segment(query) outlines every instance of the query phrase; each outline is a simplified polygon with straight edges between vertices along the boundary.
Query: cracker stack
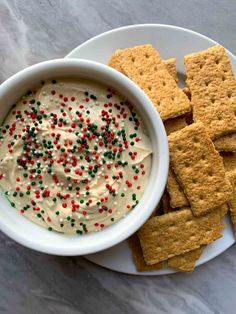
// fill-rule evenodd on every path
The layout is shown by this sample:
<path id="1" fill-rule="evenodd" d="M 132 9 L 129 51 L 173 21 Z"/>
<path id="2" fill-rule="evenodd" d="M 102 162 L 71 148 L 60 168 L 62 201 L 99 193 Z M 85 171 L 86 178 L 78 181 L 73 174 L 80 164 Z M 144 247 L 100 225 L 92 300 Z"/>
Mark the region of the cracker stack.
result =
<path id="1" fill-rule="evenodd" d="M 150 45 L 144 45 L 117 51 L 113 56 L 112 56 L 108 64 L 124 74 L 140 86 L 149 97 L 158 111 L 162 119 L 165 120 L 172 118 L 191 111 L 190 102 L 186 95 L 177 85 L 176 80 L 173 76 L 172 66 L 166 65 L 173 63 L 169 61 L 167 63 L 162 61 L 158 52 Z"/>
<path id="2" fill-rule="evenodd" d="M 236 235 L 236 103 L 236 85 L 228 56 L 224 48 L 218 45 L 203 51 L 184 57 L 187 77 L 187 86 L 182 90 L 176 85 L 177 79 L 175 63 L 175 59 L 162 60 L 158 52 L 150 45 L 145 45 L 116 51 L 110 59 L 109 65 L 126 75 L 142 88 L 149 97 L 157 109 L 164 123 L 168 137 L 170 154 L 170 167 L 166 189 L 157 210 L 138 232 L 128 239 L 137 271 L 147 271 L 156 270 L 168 266 L 186 272 L 194 271 L 195 263 L 202 253 L 205 247 L 222 236 L 223 220 L 229 208 Z"/>

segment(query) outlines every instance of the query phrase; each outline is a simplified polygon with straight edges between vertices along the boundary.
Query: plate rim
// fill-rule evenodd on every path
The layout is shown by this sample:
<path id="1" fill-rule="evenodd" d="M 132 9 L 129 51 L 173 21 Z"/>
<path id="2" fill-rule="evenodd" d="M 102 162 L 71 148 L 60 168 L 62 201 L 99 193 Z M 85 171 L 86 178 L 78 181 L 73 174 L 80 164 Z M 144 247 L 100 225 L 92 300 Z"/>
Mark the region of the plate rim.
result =
<path id="1" fill-rule="evenodd" d="M 192 30 L 183 27 L 167 24 L 144 23 L 142 24 L 138 24 L 122 26 L 117 28 L 111 29 L 105 32 L 99 34 L 87 40 L 70 51 L 64 58 L 79 58 L 73 56 L 77 51 L 78 49 L 82 49 L 94 41 L 98 40 L 106 36 L 117 33 L 121 31 L 124 31 L 132 29 L 148 28 L 171 29 L 176 30 L 182 32 L 186 32 L 191 35 L 203 38 L 205 40 L 209 41 L 213 44 L 221 45 L 220 43 L 207 36 Z M 96 264 L 104 268 L 126 274 L 138 276 L 151 276 L 170 275 L 176 273 L 180 273 L 180 271 L 168 268 L 161 270 L 154 271 L 148 272 L 130 272 L 122 270 L 116 270 L 113 268 L 95 262 L 93 258 L 92 260 L 89 254 L 83 257 L 91 262 Z M 212 260 L 216 257 L 223 253 L 235 243 L 236 239 L 234 237 L 234 240 L 224 248 L 224 250 L 219 253 L 217 251 L 210 259 L 204 258 L 201 262 L 199 259 L 196 264 L 196 268 Z M 236 64 L 236 56 L 232 53 L 224 46 L 224 47 L 231 58 L 235 60 Z"/>
<path id="2" fill-rule="evenodd" d="M 70 51 L 64 58 L 75 58 L 72 56 L 79 47 L 80 49 L 94 41 L 103 37 L 123 30 L 139 28 L 148 28 L 152 27 L 159 28 L 166 28 L 173 29 L 190 33 L 191 34 L 201 37 L 215 44 L 221 45 L 220 43 L 207 36 L 187 28 L 182 27 L 169 24 L 165 24 L 157 23 L 158 24 L 152 23 L 144 23 L 140 24 L 136 24 L 123 26 L 109 30 L 94 36 L 90 38 Z M 223 46 L 226 50 L 229 55 L 236 60 L 236 56 L 224 46 Z"/>

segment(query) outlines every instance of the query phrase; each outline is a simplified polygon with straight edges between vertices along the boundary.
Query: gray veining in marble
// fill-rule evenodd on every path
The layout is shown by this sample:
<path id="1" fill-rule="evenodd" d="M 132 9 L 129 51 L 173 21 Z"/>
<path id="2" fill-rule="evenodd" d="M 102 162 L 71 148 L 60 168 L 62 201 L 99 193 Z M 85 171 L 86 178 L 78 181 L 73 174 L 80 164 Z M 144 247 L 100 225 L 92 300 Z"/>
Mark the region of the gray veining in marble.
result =
<path id="1" fill-rule="evenodd" d="M 158 313 L 193 314 L 204 313 L 208 314 L 219 313 L 231 314 L 236 313 L 236 246 L 232 247 L 220 256 L 200 267 L 191 275 L 180 274 L 158 277 L 136 277 L 113 272 L 94 265 L 80 257 L 69 258 L 57 257 L 34 252 L 17 244 L 4 235 L 0 233 L 0 313 L 20 314 L 79 313 L 93 314 L 98 313 L 146 313 L 154 314 Z M 79 44 L 93 36 L 116 27 L 140 23 L 160 23 L 171 24 L 189 28 L 209 36 L 224 45 L 236 54 L 236 0 L 181 0 L 177 1 L 159 0 L 119 0 L 47 0 L 0 0 L 0 83 L 23 67 L 48 59 L 62 57 Z"/>

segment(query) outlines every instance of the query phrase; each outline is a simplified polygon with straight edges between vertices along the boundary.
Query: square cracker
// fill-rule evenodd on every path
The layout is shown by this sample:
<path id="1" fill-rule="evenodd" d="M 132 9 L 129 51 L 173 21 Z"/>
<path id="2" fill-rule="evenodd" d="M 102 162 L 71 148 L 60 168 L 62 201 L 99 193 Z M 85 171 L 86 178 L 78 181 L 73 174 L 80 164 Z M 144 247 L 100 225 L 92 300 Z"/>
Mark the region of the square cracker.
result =
<path id="1" fill-rule="evenodd" d="M 185 56 L 184 60 L 187 74 L 187 81 L 186 81 L 191 93 L 191 102 L 193 109 L 193 118 L 195 122 L 202 121 L 208 129 L 211 138 L 215 139 L 223 135 L 234 132 L 236 131 L 236 118 L 235 114 L 236 110 L 236 82 L 234 78 L 229 58 L 225 50 L 222 46 L 215 46 L 203 51 Z"/>
<path id="2" fill-rule="evenodd" d="M 188 200 L 185 195 L 182 188 L 180 186 L 172 169 L 170 165 L 169 172 L 167 182 L 167 189 L 170 199 L 170 206 L 173 208 L 184 207 L 189 206 L 189 204 Z"/>
<path id="3" fill-rule="evenodd" d="M 229 153 L 223 152 L 225 153 L 221 153 L 222 158 L 223 156 L 223 161 L 225 169 L 226 172 L 236 169 L 236 153 L 232 153 L 228 152 Z"/>
<path id="4" fill-rule="evenodd" d="M 115 51 L 115 52 L 110 58 L 108 62 L 108 65 L 113 68 L 122 73 L 123 73 L 122 67 L 121 64 L 122 53 L 124 50 L 119 49 Z M 163 60 L 162 61 L 170 75 L 174 78 L 176 82 L 178 81 L 176 67 L 176 59 L 174 58 L 169 58 L 171 59 Z"/>
<path id="5" fill-rule="evenodd" d="M 203 215 L 215 208 L 228 201 L 232 195 L 232 188 L 229 181 L 225 178 L 225 172 L 222 158 L 216 150 L 206 130 L 205 126 L 201 123 L 195 123 L 177 132 L 170 134 L 168 138 L 171 164 L 177 178 L 180 183 L 189 202 L 193 213 L 196 216 Z"/>
<path id="6" fill-rule="evenodd" d="M 110 58 L 108 62 L 108 65 L 113 68 L 122 73 L 123 73 L 122 67 L 121 64 L 122 52 L 125 50 L 116 50 L 116 51 Z M 163 63 L 170 75 L 174 78 L 176 82 L 178 81 L 176 67 L 176 59 L 174 58 L 169 58 L 171 59 L 163 60 L 162 61 Z"/>
<path id="7" fill-rule="evenodd" d="M 217 139 L 213 142 L 216 149 L 216 150 L 220 151 L 231 152 L 236 152 L 236 133 L 231 133 L 233 134 L 228 134 L 221 137 Z"/>
<path id="8" fill-rule="evenodd" d="M 202 253 L 205 247 L 206 246 L 203 246 L 199 248 L 180 255 L 176 256 L 173 257 L 168 260 L 168 266 L 171 268 L 178 269 L 179 271 L 186 272 L 191 272 L 194 270 L 196 261 L 198 260 Z"/>
<path id="9" fill-rule="evenodd" d="M 219 210 L 215 210 L 204 216 L 194 217 L 190 209 L 188 208 L 183 210 L 171 212 L 162 216 L 157 216 L 150 219 L 142 226 L 138 233 L 143 253 L 144 258 L 147 264 L 150 265 L 166 260 L 174 256 L 188 252 L 208 244 L 221 237 L 221 231 L 223 227 L 221 222 Z"/>
<path id="10" fill-rule="evenodd" d="M 136 83 L 146 93 L 157 109 L 162 119 L 165 120 L 175 117 L 190 111 L 191 109 L 189 98 L 184 93 L 177 85 L 175 79 L 170 75 L 160 57 L 159 53 L 150 45 L 143 45 L 123 50 L 121 61 L 121 65 L 123 73 Z"/>
<path id="11" fill-rule="evenodd" d="M 130 248 L 132 252 L 132 257 L 136 267 L 137 271 L 141 272 L 148 271 L 158 270 L 163 268 L 164 266 L 163 262 L 158 263 L 151 265 L 147 265 L 143 257 L 142 249 L 140 243 L 137 233 L 135 233 L 128 239 L 128 243 Z"/>

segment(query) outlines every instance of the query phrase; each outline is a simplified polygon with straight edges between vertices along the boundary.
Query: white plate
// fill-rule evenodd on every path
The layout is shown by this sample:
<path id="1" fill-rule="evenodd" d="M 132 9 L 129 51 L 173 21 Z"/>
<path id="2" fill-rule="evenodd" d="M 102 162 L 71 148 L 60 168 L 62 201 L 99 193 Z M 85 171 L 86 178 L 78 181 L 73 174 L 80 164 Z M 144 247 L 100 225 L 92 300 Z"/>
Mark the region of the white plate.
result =
<path id="1" fill-rule="evenodd" d="M 177 69 L 180 81 L 180 85 L 184 85 L 185 71 L 183 60 L 184 55 L 206 49 L 218 43 L 198 33 L 185 29 L 169 25 L 147 24 L 144 25 L 137 25 L 119 28 L 102 34 L 91 39 L 76 48 L 65 57 L 70 58 L 83 58 L 107 64 L 109 57 L 113 54 L 116 49 L 120 49 L 148 43 L 153 45 L 160 53 L 163 59 L 167 59 L 173 57 L 177 59 Z M 142 275 L 155 275 L 168 274 L 176 272 L 170 269 L 141 273 L 137 272 L 133 263 L 130 251 L 126 242 L 122 242 L 114 247 L 102 252 L 86 256 L 87 259 L 99 265 L 113 270 L 131 274 Z M 223 237 L 207 247 L 197 263 L 197 266 L 205 263 L 223 252 L 235 242 L 229 217 L 225 220 L 227 227 L 224 231 Z M 236 72 L 236 57 L 228 51 L 235 74 Z"/>

